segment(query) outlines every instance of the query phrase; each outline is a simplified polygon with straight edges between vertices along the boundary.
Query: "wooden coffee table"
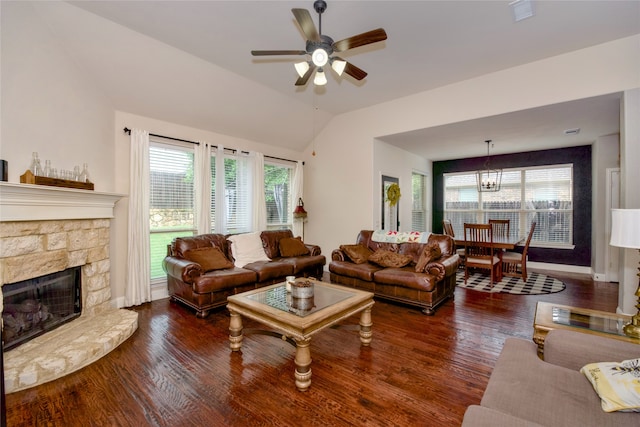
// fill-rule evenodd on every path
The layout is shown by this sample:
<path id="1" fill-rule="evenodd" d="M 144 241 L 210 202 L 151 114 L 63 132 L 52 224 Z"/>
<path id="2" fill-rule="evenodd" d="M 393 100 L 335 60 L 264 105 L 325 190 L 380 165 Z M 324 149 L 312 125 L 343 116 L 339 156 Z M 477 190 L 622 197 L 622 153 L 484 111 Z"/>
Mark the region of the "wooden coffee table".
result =
<path id="1" fill-rule="evenodd" d="M 631 316 L 614 313 L 544 302 L 538 302 L 535 313 L 533 341 L 538 345 L 538 354 L 542 356 L 544 348 L 544 343 L 547 333 L 554 329 L 563 329 L 603 336 L 624 341 L 640 344 L 639 339 L 626 336 L 623 331 L 623 326 L 631 321 Z"/>
<path id="2" fill-rule="evenodd" d="M 311 357 L 309 347 L 312 335 L 353 315 L 361 312 L 359 337 L 362 345 L 368 346 L 372 340 L 371 308 L 374 302 L 372 293 L 313 280 L 314 284 L 314 299 L 293 300 L 286 290 L 285 284 L 281 283 L 227 297 L 228 302 L 227 307 L 230 312 L 230 347 L 232 351 L 240 351 L 243 339 L 243 330 L 242 317 L 249 318 L 261 323 L 278 332 L 285 341 L 293 340 L 296 346 L 295 365 L 295 384 L 300 391 L 306 391 L 311 383 Z"/>

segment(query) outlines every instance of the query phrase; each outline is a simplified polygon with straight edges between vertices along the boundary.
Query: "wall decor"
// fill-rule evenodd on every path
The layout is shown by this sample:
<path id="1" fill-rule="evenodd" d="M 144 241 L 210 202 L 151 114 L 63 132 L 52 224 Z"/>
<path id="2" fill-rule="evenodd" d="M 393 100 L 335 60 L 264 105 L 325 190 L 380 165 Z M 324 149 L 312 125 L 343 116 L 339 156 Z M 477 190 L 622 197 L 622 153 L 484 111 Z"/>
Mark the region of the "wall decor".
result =
<path id="1" fill-rule="evenodd" d="M 381 229 L 389 231 L 398 231 L 400 226 L 399 219 L 399 200 L 401 196 L 398 178 L 382 175 L 381 190 Z"/>

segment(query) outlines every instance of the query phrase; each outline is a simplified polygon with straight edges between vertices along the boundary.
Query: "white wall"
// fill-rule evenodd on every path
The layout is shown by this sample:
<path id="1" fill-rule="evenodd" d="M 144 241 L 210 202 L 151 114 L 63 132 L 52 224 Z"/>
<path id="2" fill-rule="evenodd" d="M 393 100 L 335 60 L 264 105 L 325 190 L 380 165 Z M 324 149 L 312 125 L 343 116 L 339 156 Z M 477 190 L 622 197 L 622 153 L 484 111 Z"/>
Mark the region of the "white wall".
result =
<path id="1" fill-rule="evenodd" d="M 607 213 L 607 204 L 605 203 L 607 195 L 607 168 L 619 168 L 619 134 L 605 136 L 599 137 L 594 143 L 592 147 L 592 227 L 593 231 L 592 236 L 592 253 L 591 266 L 594 273 L 594 277 L 598 280 L 604 280 L 606 275 L 605 254 L 609 247 L 609 243 L 606 237 L 608 234 L 606 227 Z"/>
<path id="2" fill-rule="evenodd" d="M 373 180 L 372 184 L 373 196 L 373 204 L 372 219 L 373 229 L 381 229 L 381 179 L 382 175 L 399 178 L 399 184 L 401 192 L 401 197 L 399 202 L 400 224 L 400 231 L 411 231 L 412 191 L 412 172 L 419 172 L 430 177 L 431 164 L 426 159 L 379 140 L 375 140 L 373 152 Z M 430 215 L 427 216 L 427 230 L 430 230 Z M 427 183 L 427 193 L 431 193 L 429 183 Z"/>
<path id="3" fill-rule="evenodd" d="M 309 204 L 310 218 L 305 231 L 306 239 L 321 246 L 326 255 L 341 244 L 353 242 L 359 230 L 374 227 L 378 203 L 374 196 L 377 192 L 378 169 L 374 170 L 374 140 L 379 136 L 452 123 L 557 103 L 632 89 L 640 87 L 640 56 L 638 52 L 640 36 L 634 36 L 505 70 L 334 117 L 318 136 L 313 144 L 318 155 L 311 157 L 311 147 L 306 152 L 305 200 Z M 640 153 L 630 152 L 629 162 L 640 163 Z"/>
<path id="4" fill-rule="evenodd" d="M 97 191 L 110 192 L 114 190 L 113 175 L 114 152 L 113 141 L 113 108 L 108 99 L 92 82 L 90 78 L 75 64 L 74 60 L 49 32 L 32 4 L 3 2 L 1 21 L 1 105 L 0 158 L 8 161 L 8 182 L 19 182 L 19 178 L 30 166 L 32 152 L 38 152 L 44 167 L 44 160 L 51 160 L 52 166 L 58 169 L 72 169 L 77 165 L 88 163 L 90 175 Z"/>
<path id="5" fill-rule="evenodd" d="M 637 187 L 640 181 L 640 89 L 625 91 L 622 102 L 621 123 L 621 142 L 620 146 L 621 156 L 621 184 L 620 207 L 628 209 L 640 209 L 640 192 Z M 620 286 L 618 311 L 623 313 L 634 314 L 638 311 L 635 307 L 639 299 L 634 294 L 639 284 L 638 271 L 640 264 L 640 250 L 628 249 L 621 249 L 623 253 L 621 260 Z"/>

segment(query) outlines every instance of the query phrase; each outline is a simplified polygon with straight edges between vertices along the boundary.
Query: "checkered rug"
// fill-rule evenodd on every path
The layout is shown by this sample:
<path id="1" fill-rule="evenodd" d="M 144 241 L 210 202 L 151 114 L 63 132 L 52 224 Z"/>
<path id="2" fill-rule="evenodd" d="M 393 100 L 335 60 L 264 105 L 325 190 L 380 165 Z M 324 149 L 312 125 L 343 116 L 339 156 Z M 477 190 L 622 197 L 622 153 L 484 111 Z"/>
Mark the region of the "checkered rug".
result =
<path id="1" fill-rule="evenodd" d="M 501 282 L 495 284 L 491 288 L 489 275 L 479 272 L 471 273 L 465 286 L 464 279 L 464 270 L 458 270 L 456 280 L 456 285 L 465 288 L 484 292 L 497 293 L 506 293 L 524 295 L 547 294 L 560 292 L 565 289 L 565 285 L 560 281 L 554 278 L 539 273 L 533 272 L 528 274 L 528 278 L 526 284 L 521 278 L 515 277 L 504 276 Z"/>

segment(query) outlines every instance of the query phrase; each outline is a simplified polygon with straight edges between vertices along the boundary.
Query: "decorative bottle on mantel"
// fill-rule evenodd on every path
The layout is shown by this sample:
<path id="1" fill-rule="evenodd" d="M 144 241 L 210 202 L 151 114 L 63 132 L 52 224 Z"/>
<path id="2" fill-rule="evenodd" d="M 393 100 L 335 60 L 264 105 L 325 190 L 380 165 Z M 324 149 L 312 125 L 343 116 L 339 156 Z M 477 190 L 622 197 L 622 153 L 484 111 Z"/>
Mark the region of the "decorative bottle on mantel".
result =
<path id="1" fill-rule="evenodd" d="M 39 157 L 37 152 L 33 152 L 32 155 L 32 161 L 30 170 L 34 176 L 41 176 L 42 174 L 42 169 Z"/>
<path id="2" fill-rule="evenodd" d="M 90 182 L 90 178 L 88 170 L 88 164 L 84 162 L 82 171 L 79 177 L 79 181 L 84 183 L 89 182 Z"/>

